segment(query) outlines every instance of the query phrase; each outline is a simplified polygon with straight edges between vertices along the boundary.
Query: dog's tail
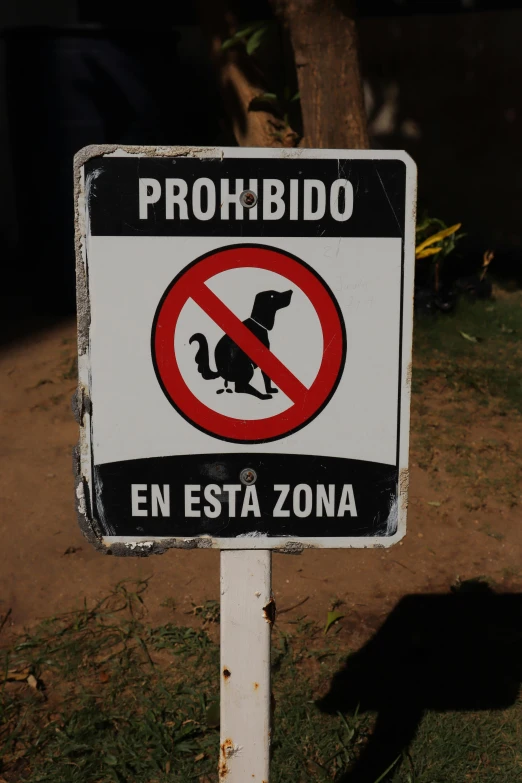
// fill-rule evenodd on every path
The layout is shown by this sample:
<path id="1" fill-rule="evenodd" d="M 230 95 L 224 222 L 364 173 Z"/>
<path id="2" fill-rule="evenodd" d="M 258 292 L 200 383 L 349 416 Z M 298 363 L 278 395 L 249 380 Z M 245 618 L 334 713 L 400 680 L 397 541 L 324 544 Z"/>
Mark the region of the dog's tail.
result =
<path id="1" fill-rule="evenodd" d="M 196 333 L 189 339 L 189 344 L 196 342 L 200 345 L 195 355 L 195 359 L 199 373 L 202 375 L 203 379 L 208 380 L 214 379 L 220 376 L 220 372 L 215 372 L 211 370 L 209 362 L 209 356 L 208 343 L 206 337 L 200 333 Z"/>

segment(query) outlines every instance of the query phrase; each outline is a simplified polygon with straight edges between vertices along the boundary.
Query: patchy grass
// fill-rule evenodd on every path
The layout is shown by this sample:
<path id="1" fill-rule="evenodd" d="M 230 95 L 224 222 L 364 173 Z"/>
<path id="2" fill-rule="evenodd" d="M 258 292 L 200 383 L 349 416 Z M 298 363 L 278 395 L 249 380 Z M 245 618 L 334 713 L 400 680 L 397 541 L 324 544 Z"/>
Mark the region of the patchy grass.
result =
<path id="1" fill-rule="evenodd" d="M 155 628 L 146 625 L 142 599 L 146 583 L 120 583 L 111 595 L 91 608 L 50 619 L 3 649 L 0 658 L 0 781 L 39 783 L 160 783 L 171 781 L 217 782 L 218 734 L 216 715 L 219 679 L 219 650 L 202 628 L 186 628 L 170 624 Z M 273 737 L 272 783 L 337 781 L 372 742 L 374 715 L 326 715 L 317 708 L 316 699 L 325 692 L 348 651 L 339 649 L 336 634 L 331 637 L 303 617 L 296 622 L 294 634 L 274 633 L 273 667 L 276 708 Z M 467 780 L 488 783 L 520 779 L 522 772 L 522 706 L 499 712 L 427 714 L 408 753 L 397 759 L 386 779 L 402 783 L 460 783 Z"/>
<path id="2" fill-rule="evenodd" d="M 142 597 L 147 583 L 120 583 L 111 595 L 90 608 L 47 620 L 0 651 L 0 783 L 164 783 L 168 781 L 216 783 L 219 740 L 219 649 L 209 636 L 219 621 L 219 604 L 214 600 L 192 607 L 194 629 L 170 623 L 155 628 L 147 624 Z M 498 294 L 495 302 L 461 303 L 457 314 L 415 324 L 412 458 L 431 473 L 435 488 L 453 481 L 465 486 L 469 510 L 480 508 L 488 497 L 513 506 L 521 501 L 522 459 L 513 432 L 522 427 L 522 294 Z M 291 635 L 274 631 L 273 686 L 276 705 L 273 733 L 272 783 L 350 782 L 348 771 L 366 751 L 373 752 L 375 714 L 359 713 L 326 715 L 316 705 L 349 652 L 340 648 L 338 632 L 344 618 L 332 615 L 340 601 L 332 600 L 328 627 L 319 627 L 304 615 L 295 619 Z M 389 758 L 371 782 L 384 781 L 399 783 L 500 783 L 522 779 L 522 703 L 497 711 L 426 713 L 411 746 L 394 759 L 388 774 Z M 76 371 L 74 360 L 65 351 L 60 372 L 70 381 Z M 479 529 L 483 535 L 501 542 L 504 534 L 486 522 Z M 426 503 L 441 506 L 441 500 L 436 493 Z M 520 570 L 506 570 L 505 577 L 520 576 Z M 175 609 L 175 601 L 167 598 L 165 605 Z M 399 722 L 402 704 L 396 705 Z"/>
<path id="3" fill-rule="evenodd" d="M 30 672 L 37 687 L 15 682 L 4 682 L 0 712 L 2 727 L 0 734 L 0 770 L 7 781 L 15 780 L 75 782 L 83 781 L 164 780 L 170 767 L 176 763 L 180 780 L 188 780 L 199 769 L 202 773 L 213 768 L 215 738 L 208 732 L 205 724 L 206 694 L 212 690 L 216 651 L 204 632 L 167 625 L 157 629 L 146 628 L 140 621 L 142 583 L 132 592 L 122 583 L 113 594 L 93 608 L 49 620 L 5 650 L 2 668 L 8 680 L 18 672 Z M 164 651 L 170 652 L 170 666 L 160 667 L 159 662 Z"/>
<path id="4" fill-rule="evenodd" d="M 442 315 L 435 319 L 422 318 L 415 323 L 415 357 L 413 379 L 413 391 L 422 391 L 433 381 L 440 381 L 456 391 L 468 389 L 475 393 L 477 402 L 482 405 L 487 405 L 494 399 L 506 415 L 510 407 L 522 414 L 522 292 L 506 294 L 499 292 L 495 301 L 460 302 L 454 314 Z"/>
<path id="5" fill-rule="evenodd" d="M 218 652 L 203 630 L 168 625 L 150 629 L 141 622 L 143 582 L 133 590 L 122 582 L 109 597 L 92 608 L 51 619 L 4 651 L 2 666 L 5 680 L 0 705 L 0 773 L 6 781 L 25 780 L 41 783 L 76 783 L 99 782 L 188 780 L 213 773 L 218 745 L 217 733 L 206 726 L 206 710 L 215 694 L 218 666 Z M 27 682 L 11 682 L 19 673 L 33 675 L 33 688 Z"/>
<path id="6" fill-rule="evenodd" d="M 410 753 L 410 760 L 405 760 L 397 774 L 392 779 L 394 783 L 460 783 L 468 781 L 475 783 L 505 783 L 522 779 L 522 704 L 503 712 L 487 711 L 472 713 L 446 713 L 442 715 L 428 712 L 421 724 Z"/>
<path id="7" fill-rule="evenodd" d="M 522 293 L 505 294 L 500 292 L 494 302 L 461 302 L 456 314 L 416 321 L 414 332 L 414 362 L 412 392 L 412 461 L 431 473 L 436 483 L 439 476 L 441 486 L 451 478 L 458 480 L 470 494 L 469 504 L 478 509 L 491 498 L 512 507 L 521 501 L 522 458 L 519 452 L 517 434 L 522 427 Z"/>
<path id="8" fill-rule="evenodd" d="M 201 605 L 197 605 L 193 604 L 192 614 L 202 620 L 203 624 L 203 627 L 210 625 L 213 623 L 219 623 L 220 615 L 220 608 L 219 601 L 213 600 L 207 600 Z"/>

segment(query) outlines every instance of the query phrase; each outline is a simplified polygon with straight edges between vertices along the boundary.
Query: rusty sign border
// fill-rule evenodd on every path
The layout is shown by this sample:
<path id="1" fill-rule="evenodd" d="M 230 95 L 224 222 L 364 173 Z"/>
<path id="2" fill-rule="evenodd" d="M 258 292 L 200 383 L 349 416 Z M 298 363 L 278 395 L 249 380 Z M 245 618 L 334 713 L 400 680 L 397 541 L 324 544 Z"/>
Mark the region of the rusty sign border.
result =
<path id="1" fill-rule="evenodd" d="M 98 551 L 121 556 L 143 556 L 162 553 L 171 548 L 192 549 L 196 548 L 237 549 L 268 549 L 290 554 L 298 554 L 307 548 L 386 548 L 400 541 L 405 535 L 409 477 L 408 459 L 410 412 L 416 207 L 416 165 L 404 151 L 284 149 L 270 148 L 210 148 L 181 146 L 165 147 L 113 145 L 91 145 L 79 151 L 74 158 L 75 232 L 78 338 L 78 387 L 73 399 L 73 410 L 80 429 L 80 438 L 74 453 L 74 463 L 76 506 L 80 527 L 85 537 Z M 91 323 L 88 278 L 87 237 L 89 232 L 88 195 L 83 166 L 93 157 L 190 157 L 202 159 L 249 158 L 301 159 L 401 160 L 406 166 L 406 208 L 403 247 L 403 278 L 402 347 L 400 413 L 398 525 L 395 535 L 354 538 L 342 537 L 282 537 L 253 536 L 225 539 L 202 535 L 190 538 L 185 537 L 118 536 L 117 540 L 104 534 L 92 514 L 94 486 L 91 453 L 90 355 L 89 332 Z"/>

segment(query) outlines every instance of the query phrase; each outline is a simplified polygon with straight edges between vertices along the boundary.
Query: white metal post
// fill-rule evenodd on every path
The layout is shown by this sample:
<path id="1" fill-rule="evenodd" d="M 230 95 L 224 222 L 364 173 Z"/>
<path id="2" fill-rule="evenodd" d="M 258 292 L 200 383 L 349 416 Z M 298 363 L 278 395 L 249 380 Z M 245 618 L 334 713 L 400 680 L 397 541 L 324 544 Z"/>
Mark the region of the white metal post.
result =
<path id="1" fill-rule="evenodd" d="M 221 651 L 220 746 L 219 779 L 228 783 L 269 783 L 271 714 L 270 638 L 275 609 L 271 593 L 271 550 L 221 550 Z"/>

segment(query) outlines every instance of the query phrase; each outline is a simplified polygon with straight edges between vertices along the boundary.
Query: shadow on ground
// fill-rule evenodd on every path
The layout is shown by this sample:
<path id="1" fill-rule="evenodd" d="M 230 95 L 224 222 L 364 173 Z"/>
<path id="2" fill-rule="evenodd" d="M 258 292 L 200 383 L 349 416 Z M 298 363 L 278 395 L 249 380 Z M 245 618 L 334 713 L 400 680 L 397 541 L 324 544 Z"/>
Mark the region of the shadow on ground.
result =
<path id="1" fill-rule="evenodd" d="M 411 595 L 401 599 L 380 629 L 362 649 L 348 658 L 343 668 L 333 678 L 329 692 L 317 705 L 326 713 L 364 711 L 377 711 L 377 722 L 371 739 L 357 762 L 341 776 L 338 783 L 373 783 L 377 780 L 390 780 L 397 771 L 397 766 L 384 778 L 380 777 L 397 758 L 406 755 L 426 711 L 472 711 L 508 708 L 517 701 L 522 675 L 522 595 L 497 594 L 486 584 L 479 581 L 464 582 L 449 595 Z"/>

